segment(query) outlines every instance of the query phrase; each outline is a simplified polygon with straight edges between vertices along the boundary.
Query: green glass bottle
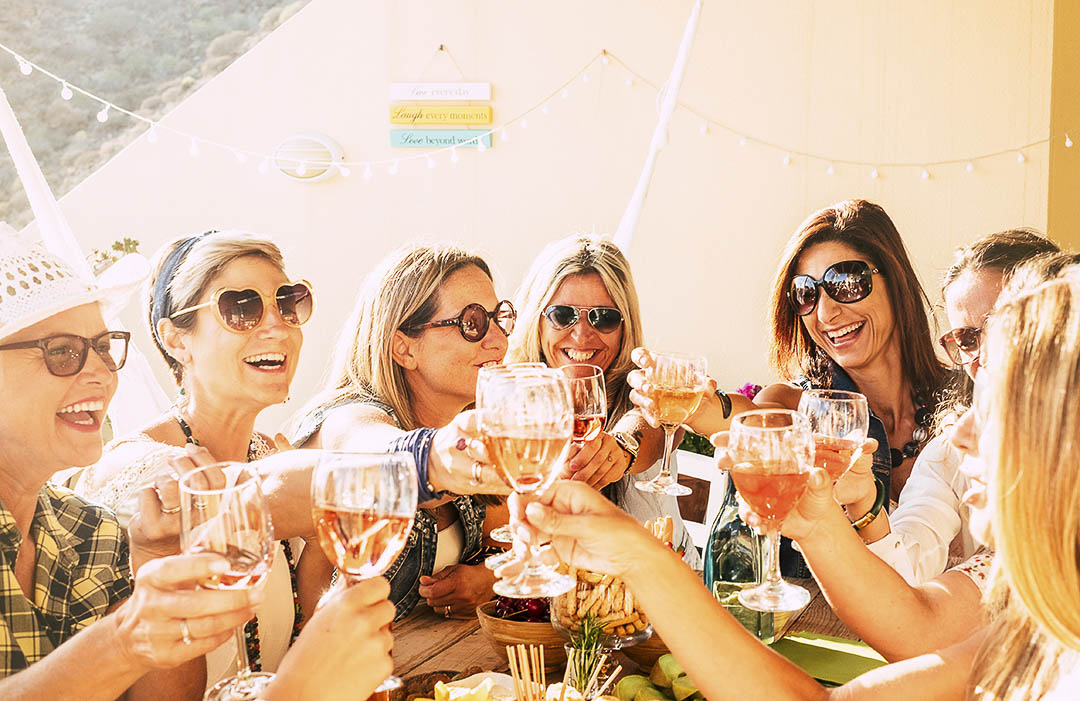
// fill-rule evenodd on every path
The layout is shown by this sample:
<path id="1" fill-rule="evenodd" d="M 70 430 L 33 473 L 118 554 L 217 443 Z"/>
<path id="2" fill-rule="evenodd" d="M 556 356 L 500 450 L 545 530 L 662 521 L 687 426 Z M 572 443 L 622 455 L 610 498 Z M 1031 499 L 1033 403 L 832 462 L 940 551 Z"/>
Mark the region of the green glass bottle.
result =
<path id="1" fill-rule="evenodd" d="M 723 488 L 725 492 L 722 505 L 711 527 L 704 554 L 704 578 L 706 586 L 725 607 L 743 626 L 766 644 L 772 643 L 775 639 L 773 614 L 754 611 L 746 608 L 736 599 L 739 590 L 754 586 L 760 581 L 763 570 L 763 555 L 765 551 L 765 538 L 757 533 L 741 520 L 738 513 L 739 509 L 730 475 L 726 472 L 721 481 L 714 483 L 713 488 Z"/>

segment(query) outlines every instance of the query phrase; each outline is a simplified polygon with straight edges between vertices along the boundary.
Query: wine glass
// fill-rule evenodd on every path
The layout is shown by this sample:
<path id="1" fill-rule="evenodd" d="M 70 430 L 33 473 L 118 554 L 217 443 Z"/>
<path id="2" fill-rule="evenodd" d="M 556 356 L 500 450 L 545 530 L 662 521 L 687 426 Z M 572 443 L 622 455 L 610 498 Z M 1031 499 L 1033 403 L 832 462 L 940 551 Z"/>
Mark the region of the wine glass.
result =
<path id="1" fill-rule="evenodd" d="M 607 419 L 606 392 L 603 370 L 599 366 L 588 364 L 571 364 L 558 368 L 568 379 L 573 405 L 574 419 L 573 442 L 579 446 L 596 438 L 604 428 Z"/>
<path id="2" fill-rule="evenodd" d="M 407 453 L 367 453 L 336 451 L 322 451 L 311 481 L 313 516 L 319 541 L 324 552 L 345 579 L 347 585 L 382 575 L 394 562 L 406 547 L 417 507 L 417 474 L 412 456 Z M 403 685 L 398 677 L 391 675 L 376 688 L 377 693 L 392 690 Z"/>
<path id="3" fill-rule="evenodd" d="M 766 409 L 740 413 L 732 421 L 728 436 L 727 455 L 731 462 L 730 473 L 734 484 L 742 498 L 762 521 L 768 541 L 766 579 L 760 586 L 738 592 L 739 601 L 749 609 L 766 612 L 796 611 L 809 603 L 810 597 L 806 589 L 785 582 L 780 575 L 779 549 L 781 525 L 806 490 L 813 461 L 814 444 L 808 419 L 800 413 L 784 409 Z"/>
<path id="4" fill-rule="evenodd" d="M 231 567 L 228 571 L 201 581 L 200 586 L 216 589 L 241 589 L 257 586 L 270 571 L 275 547 L 272 532 L 269 507 L 261 487 L 257 472 L 246 463 L 218 463 L 191 470 L 179 480 L 181 527 L 180 540 L 183 553 L 215 553 L 225 558 Z M 237 701 L 261 698 L 263 690 L 273 677 L 270 673 L 250 671 L 243 625 L 235 630 L 238 674 L 215 684 L 206 694 L 206 701 Z"/>
<path id="5" fill-rule="evenodd" d="M 564 375 L 557 370 L 531 367 L 520 369 L 481 369 L 478 378 L 477 401 L 482 436 L 498 474 L 516 492 L 526 498 L 542 492 L 559 476 L 573 435 L 573 411 L 569 388 Z M 544 564 L 539 557 L 542 544 L 530 542 L 526 548 L 516 542 L 514 551 L 522 553 L 523 569 L 517 577 L 495 581 L 495 594 L 516 598 L 531 598 L 555 596 L 568 590 L 575 584 L 573 579 Z"/>
<path id="6" fill-rule="evenodd" d="M 706 361 L 705 357 L 668 353 L 653 353 L 653 365 L 645 369 L 646 380 L 651 386 L 651 396 L 655 403 L 659 421 L 665 435 L 665 443 L 660 474 L 648 482 L 635 482 L 635 486 L 643 491 L 683 497 L 691 493 L 690 489 L 678 483 L 670 468 L 670 456 L 673 450 L 674 435 L 676 431 L 698 407 L 708 382 L 706 371 Z"/>
<path id="7" fill-rule="evenodd" d="M 855 392 L 826 389 L 811 389 L 803 392 L 797 410 L 808 418 L 815 445 L 815 466 L 826 469 L 835 484 L 862 454 L 862 447 L 867 437 L 869 426 L 869 410 L 865 396 Z"/>

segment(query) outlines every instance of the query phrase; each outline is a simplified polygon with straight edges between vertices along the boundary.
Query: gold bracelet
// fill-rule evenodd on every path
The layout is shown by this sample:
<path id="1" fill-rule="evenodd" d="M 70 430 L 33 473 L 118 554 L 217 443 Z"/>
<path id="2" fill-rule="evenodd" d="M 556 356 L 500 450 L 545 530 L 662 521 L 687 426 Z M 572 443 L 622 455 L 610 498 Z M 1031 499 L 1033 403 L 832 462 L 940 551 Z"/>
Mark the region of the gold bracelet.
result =
<path id="1" fill-rule="evenodd" d="M 869 511 L 860 518 L 851 524 L 856 531 L 860 531 L 872 523 L 880 513 L 884 506 L 886 495 L 885 485 L 880 481 L 875 479 L 877 492 L 875 502 Z"/>

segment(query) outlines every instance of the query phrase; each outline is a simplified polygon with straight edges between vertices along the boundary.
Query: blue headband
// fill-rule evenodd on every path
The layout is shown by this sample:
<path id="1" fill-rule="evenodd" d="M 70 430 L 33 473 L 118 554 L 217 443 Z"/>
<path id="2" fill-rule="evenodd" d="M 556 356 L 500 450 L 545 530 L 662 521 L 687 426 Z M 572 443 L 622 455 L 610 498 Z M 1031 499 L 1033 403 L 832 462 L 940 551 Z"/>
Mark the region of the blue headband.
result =
<path id="1" fill-rule="evenodd" d="M 164 318 L 169 318 L 169 311 L 172 305 L 170 286 L 178 268 L 185 260 L 196 243 L 207 235 L 218 232 L 215 230 L 210 230 L 198 235 L 188 238 L 175 247 L 166 259 L 154 286 L 151 307 L 151 330 L 159 345 L 164 346 L 158 330 L 158 322 Z"/>

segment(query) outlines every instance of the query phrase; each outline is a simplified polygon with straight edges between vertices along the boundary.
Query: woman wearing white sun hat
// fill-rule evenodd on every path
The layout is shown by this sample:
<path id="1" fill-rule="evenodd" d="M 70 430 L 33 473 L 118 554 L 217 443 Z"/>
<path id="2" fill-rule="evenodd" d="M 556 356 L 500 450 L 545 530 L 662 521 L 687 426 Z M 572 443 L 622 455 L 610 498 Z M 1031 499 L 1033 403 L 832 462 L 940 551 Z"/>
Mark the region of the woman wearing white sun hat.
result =
<path id="1" fill-rule="evenodd" d="M 253 603 L 248 593 L 184 588 L 228 564 L 216 556 L 176 556 L 145 564 L 134 589 L 130 580 L 128 541 L 112 513 L 46 481 L 58 470 L 93 463 L 101 454 L 101 421 L 117 386 L 117 372 L 126 359 L 128 333 L 106 330 L 102 311 L 118 303 L 113 291 L 83 279 L 59 259 L 19 239 L 12 229 L 0 224 L 0 698 L 48 697 L 115 698 L 128 689 L 158 698 L 192 688 L 192 680 L 184 670 L 161 672 L 203 655 L 229 638 L 231 628 L 250 617 Z M 138 548 L 129 556 L 143 559 Z"/>

